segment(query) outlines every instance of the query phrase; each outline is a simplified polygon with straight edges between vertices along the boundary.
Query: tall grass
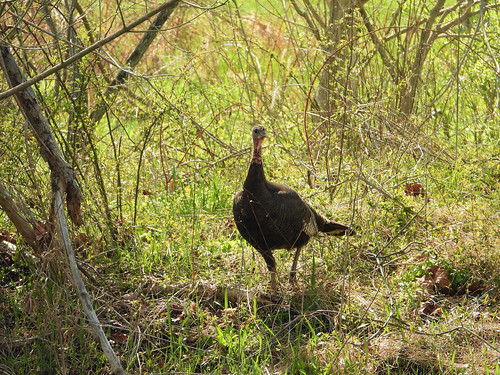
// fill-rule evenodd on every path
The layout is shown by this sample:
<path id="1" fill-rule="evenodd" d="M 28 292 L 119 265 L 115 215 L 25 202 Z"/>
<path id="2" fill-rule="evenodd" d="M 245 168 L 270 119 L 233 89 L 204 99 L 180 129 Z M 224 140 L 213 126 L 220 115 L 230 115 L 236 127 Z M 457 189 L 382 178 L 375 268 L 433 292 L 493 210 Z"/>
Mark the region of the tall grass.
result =
<path id="1" fill-rule="evenodd" d="M 238 2 L 204 13 L 189 6 L 180 7 L 137 73 L 95 129 L 89 129 L 94 150 L 83 147 L 73 157 L 85 195 L 85 226 L 73 229 L 75 247 L 98 315 L 129 373 L 353 374 L 498 373 L 497 329 L 499 245 L 498 234 L 499 191 L 498 135 L 490 81 L 495 78 L 482 46 L 474 46 L 467 66 L 462 67 L 460 97 L 453 87 L 445 96 L 441 113 L 430 116 L 427 99 L 448 81 L 450 70 L 438 68 L 455 62 L 449 38 L 438 43 L 429 63 L 418 114 L 403 120 L 393 106 L 398 90 L 385 77 L 365 30 L 357 47 L 363 62 L 356 74 L 367 82 L 357 94 L 349 93 L 327 125 L 318 120 L 311 106 L 313 79 L 324 63 L 324 55 L 299 16 L 285 2 Z M 46 268 L 46 258 L 32 259 L 21 239 L 17 239 L 18 251 L 0 267 L 0 362 L 10 373 L 104 373 L 108 370 L 103 356 L 93 340 L 72 291 Z M 266 292 L 269 276 L 263 260 L 237 233 L 231 214 L 232 196 L 242 186 L 250 156 L 250 128 L 259 122 L 267 126 L 270 136 L 263 153 L 268 179 L 289 184 L 322 213 L 338 221 L 353 223 L 360 234 L 345 241 L 321 237 L 308 245 L 300 258 L 297 287 L 288 286 L 286 275 L 292 261 L 287 251 L 276 251 L 282 301 L 268 306 L 253 296 Z M 1 169 L 17 197 L 27 201 L 40 219 L 48 220 L 49 204 L 45 189 L 47 169 L 37 157 L 32 139 L 22 138 L 14 106 L 6 106 L 2 122 Z M 66 139 L 64 102 L 53 86 L 37 88 L 61 143 Z M 117 61 L 124 61 L 137 36 L 132 34 L 109 47 Z M 91 75 L 90 103 L 97 101 L 105 81 L 100 74 Z M 405 195 L 405 185 L 416 182 L 424 185 L 426 197 Z M 230 295 L 232 290 L 248 291 L 248 299 L 234 300 Z M 15 232 L 5 216 L 0 213 L 0 222 L 9 234 Z M 439 280 L 431 278 L 432 268 L 449 272 Z M 370 4 L 372 13 L 382 16 L 383 5 Z M 106 223 L 105 196 L 112 223 Z M 112 26 L 101 13 L 103 30 Z M 492 25 L 497 23 L 496 14 L 490 13 Z M 105 11 L 89 6 L 91 12 Z"/>

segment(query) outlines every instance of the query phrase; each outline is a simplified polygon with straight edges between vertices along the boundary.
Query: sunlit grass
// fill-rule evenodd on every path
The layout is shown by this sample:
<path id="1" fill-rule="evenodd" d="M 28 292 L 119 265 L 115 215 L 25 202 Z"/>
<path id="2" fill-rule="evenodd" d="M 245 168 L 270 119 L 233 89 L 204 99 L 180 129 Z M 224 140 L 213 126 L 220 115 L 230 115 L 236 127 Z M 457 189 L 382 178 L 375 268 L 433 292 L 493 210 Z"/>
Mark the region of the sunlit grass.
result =
<path id="1" fill-rule="evenodd" d="M 97 171 L 85 149 L 73 157 L 84 192 L 85 226 L 73 229 L 75 249 L 79 233 L 88 238 L 76 251 L 96 310 L 116 352 L 130 373 L 349 374 L 427 374 L 498 373 L 499 241 L 500 175 L 497 128 L 486 119 L 480 133 L 467 122 L 477 111 L 466 107 L 456 144 L 454 123 L 449 138 L 437 122 L 416 118 L 426 131 L 411 123 L 397 124 L 411 133 L 402 135 L 381 121 L 392 116 L 392 87 L 375 106 L 371 96 L 352 103 L 342 136 L 337 124 L 320 127 L 314 118 L 303 115 L 309 83 L 323 59 L 304 30 L 288 36 L 281 2 L 271 1 L 272 16 L 254 17 L 252 2 L 240 4 L 246 18 L 240 21 L 253 42 L 246 45 L 240 22 L 227 23 L 236 13 L 215 13 L 195 20 L 180 29 L 176 40 L 184 49 L 159 41 L 147 68 L 166 75 L 136 82 L 128 88 L 146 101 L 133 106 L 117 100 L 111 117 L 95 125 L 95 142 L 105 192 L 96 187 Z M 34 260 L 20 239 L 17 253 L 0 266 L 0 341 L 5 346 L 0 363 L 19 373 L 105 373 L 109 370 L 98 345 L 94 341 L 64 271 L 55 274 L 46 266 L 53 253 Z M 303 249 L 298 268 L 298 284 L 292 288 L 287 281 L 292 256 L 285 250 L 276 251 L 281 301 L 271 306 L 259 303 L 252 293 L 266 294 L 270 277 L 261 256 L 239 236 L 232 220 L 232 195 L 242 187 L 251 153 L 239 151 L 250 146 L 249 130 L 256 122 L 266 125 L 271 136 L 263 150 L 267 178 L 290 185 L 325 216 L 354 225 L 359 234 L 346 240 L 320 236 Z M 442 288 L 436 293 L 425 279 L 433 266 L 445 270 L 454 294 Z M 31 188 L 45 185 L 46 165 L 30 158 L 29 176 L 24 183 Z M 34 212 L 49 212 L 46 193 L 33 188 L 22 192 L 34 202 Z M 421 182 L 427 193 L 425 197 L 405 196 L 406 183 Z M 66 123 L 68 114 L 48 99 L 48 109 L 58 111 L 53 122 Z M 367 126 L 384 127 L 385 139 L 372 138 Z M 25 144 L 13 142 L 8 155 L 26 154 Z M 103 193 L 107 198 L 112 218 L 111 229 L 105 221 Z M 249 298 L 234 302 L 228 294 L 236 289 Z M 3 160 L 6 179 L 19 171 Z M 256 26 L 257 21 L 269 25 L 272 38 Z M 14 232 L 6 217 L 0 215 L 2 227 Z M 189 19 L 189 12 L 183 12 L 178 21 Z"/>

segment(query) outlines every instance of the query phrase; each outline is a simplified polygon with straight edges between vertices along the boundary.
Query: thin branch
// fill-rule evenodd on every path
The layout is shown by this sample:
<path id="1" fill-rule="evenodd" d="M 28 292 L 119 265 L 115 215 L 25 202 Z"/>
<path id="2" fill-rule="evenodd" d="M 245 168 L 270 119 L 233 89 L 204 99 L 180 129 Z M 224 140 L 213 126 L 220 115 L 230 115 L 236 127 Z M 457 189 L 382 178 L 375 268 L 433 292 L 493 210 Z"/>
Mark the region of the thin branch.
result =
<path id="1" fill-rule="evenodd" d="M 71 244 L 62 201 L 62 193 L 64 188 L 62 182 L 52 181 L 53 189 L 53 207 L 57 224 L 58 233 L 61 241 L 61 245 L 65 253 L 69 268 L 73 285 L 76 290 L 86 316 L 88 320 L 93 332 L 98 339 L 102 349 L 111 366 L 113 373 L 117 375 L 124 375 L 126 374 L 121 365 L 119 360 L 115 354 L 103 330 L 93 307 L 89 296 L 80 274 L 73 249 Z"/>
<path id="2" fill-rule="evenodd" d="M 470 43 L 457 65 L 456 69 L 444 87 L 428 105 L 428 107 L 433 107 L 448 90 L 453 82 L 455 82 L 460 70 L 464 63 L 469 53 L 472 49 L 472 44 L 474 40 L 478 34 L 481 25 L 484 31 L 484 19 L 483 17 L 484 11 L 482 7 L 478 12 L 467 13 L 467 16 L 463 15 L 452 21 L 446 24 L 439 27 L 438 32 L 440 34 L 447 32 L 451 28 L 469 18 L 479 12 L 481 15 L 479 22 L 477 24 L 473 34 L 470 38 Z M 489 48 L 489 45 L 486 39 L 486 43 Z M 497 64 L 497 74 L 498 72 L 498 62 Z"/>
<path id="3" fill-rule="evenodd" d="M 318 41 L 321 41 L 321 36 L 318 29 L 312 20 L 309 16 L 307 12 L 302 10 L 299 6 L 296 1 L 292 1 L 292 4 L 297 13 L 304 19 L 313 33 L 315 37 Z"/>
<path id="4" fill-rule="evenodd" d="M 312 15 L 316 21 L 317 22 L 320 24 L 321 28 L 326 29 L 327 25 L 326 24 L 319 14 L 316 11 L 309 0 L 303 0 L 306 6 L 309 10 Z"/>
<path id="5" fill-rule="evenodd" d="M 175 8 L 180 1 L 181 0 L 171 0 L 173 5 L 160 11 L 156 18 L 152 23 L 126 61 L 127 69 L 121 69 L 110 85 L 103 94 L 104 99 L 108 98 L 118 90 L 119 86 L 123 84 L 127 79 L 131 70 L 138 64 L 160 30 Z M 90 116 L 93 122 L 97 122 L 102 118 L 107 106 L 105 100 L 100 103 Z"/>
<path id="6" fill-rule="evenodd" d="M 133 22 L 125 26 L 118 31 L 84 49 L 67 59 L 32 78 L 12 88 L 0 93 L 0 100 L 7 98 L 29 87 L 47 77 L 70 65 L 117 38 L 129 32 L 136 27 L 162 11 L 166 9 L 174 9 L 181 0 L 168 0 L 168 1 L 159 6 Z M 3 48 L 7 47 L 4 43 Z"/>
<path id="7" fill-rule="evenodd" d="M 33 223 L 29 220 L 24 217 L 21 213 L 22 212 L 8 192 L 7 188 L 0 181 L 0 206 L 7 215 L 10 220 L 28 244 L 37 254 L 41 254 L 41 250 L 37 243 L 36 238 L 35 232 L 33 228 Z"/>
<path id="8" fill-rule="evenodd" d="M 422 18 L 410 25 L 402 28 L 398 27 L 391 27 L 398 30 L 392 34 L 386 36 L 382 38 L 382 42 L 385 43 L 393 39 L 410 31 L 415 29 L 428 22 L 428 18 Z M 438 31 L 440 34 L 457 24 L 457 18 L 448 23 L 440 26 L 440 28 Z M 462 16 L 461 21 L 472 17 L 481 13 L 480 9 L 469 13 Z M 484 6 L 484 11 L 500 8 L 500 3 L 496 3 L 492 4 L 488 4 Z M 440 16 L 444 12 L 448 12 L 450 8 L 443 8 L 439 14 Z M 477 0 L 473 5 L 480 3 Z"/>
<path id="9" fill-rule="evenodd" d="M 372 24 L 371 24 L 369 16 L 364 7 L 360 7 L 358 10 L 368 31 L 374 45 L 378 52 L 383 63 L 387 68 L 392 78 L 393 82 L 397 82 L 398 78 L 396 72 L 392 63 L 390 57 L 387 53 L 386 49 L 383 44 L 378 37 Z"/>

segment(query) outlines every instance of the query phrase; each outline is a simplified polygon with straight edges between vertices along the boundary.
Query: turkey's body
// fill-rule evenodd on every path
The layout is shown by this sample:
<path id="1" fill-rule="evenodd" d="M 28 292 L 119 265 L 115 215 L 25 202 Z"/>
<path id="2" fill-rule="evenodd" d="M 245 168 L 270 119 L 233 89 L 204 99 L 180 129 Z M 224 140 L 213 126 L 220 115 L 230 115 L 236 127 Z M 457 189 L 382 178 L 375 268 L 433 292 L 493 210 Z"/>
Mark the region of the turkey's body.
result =
<path id="1" fill-rule="evenodd" d="M 298 194 L 287 186 L 269 182 L 265 180 L 260 182 L 247 179 L 242 190 L 234 196 L 233 212 L 236 225 L 242 237 L 246 240 L 266 258 L 274 249 L 290 249 L 304 246 L 308 241 L 311 235 L 315 235 L 317 231 L 313 224 L 309 234 L 303 230 L 304 226 L 311 218 L 313 214 L 311 208 L 304 204 Z M 252 164 L 250 176 L 263 175 L 262 165 L 256 165 Z"/>
<path id="2" fill-rule="evenodd" d="M 256 126 L 252 131 L 254 142 L 253 156 L 246 179 L 243 186 L 243 190 L 235 194 L 233 204 L 233 214 L 237 228 L 244 239 L 250 243 L 263 257 L 271 274 L 271 290 L 276 292 L 276 264 L 272 251 L 276 249 L 297 249 L 291 269 L 290 276 L 291 281 L 295 279 L 296 267 L 300 250 L 309 240 L 311 236 L 316 236 L 319 231 L 332 235 L 355 234 L 350 227 L 331 221 L 320 215 L 291 188 L 281 184 L 266 181 L 262 163 L 261 150 L 262 141 L 267 135 L 264 126 Z"/>

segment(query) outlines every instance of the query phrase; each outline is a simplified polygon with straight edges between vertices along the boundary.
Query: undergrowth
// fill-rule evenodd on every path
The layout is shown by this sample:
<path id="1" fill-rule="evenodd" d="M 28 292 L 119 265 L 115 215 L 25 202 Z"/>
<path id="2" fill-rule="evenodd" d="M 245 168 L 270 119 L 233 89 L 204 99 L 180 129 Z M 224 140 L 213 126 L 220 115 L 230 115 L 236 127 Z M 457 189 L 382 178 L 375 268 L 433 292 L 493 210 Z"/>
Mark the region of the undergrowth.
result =
<path id="1" fill-rule="evenodd" d="M 363 92 L 349 97 L 326 122 L 317 119 L 310 107 L 304 112 L 311 80 L 323 62 L 318 43 L 307 36 L 304 27 L 294 34 L 276 2 L 259 17 L 248 4 L 232 4 L 226 13 L 218 10 L 193 20 L 194 10 L 180 8 L 174 25 L 188 21 L 184 27 L 175 29 L 177 46 L 161 39 L 142 69 L 154 76 L 138 76 L 127 92 L 137 98 L 133 105 L 118 100 L 108 115 L 91 129 L 86 143 L 75 151 L 64 140 L 66 135 L 59 125 L 68 119 L 53 91 L 40 89 L 53 128 L 76 172 L 84 193 L 84 225 L 71 231 L 80 267 L 99 318 L 126 370 L 133 374 L 213 373 L 218 374 L 499 374 L 498 320 L 500 248 L 499 201 L 500 171 L 497 128 L 488 120 L 471 125 L 485 105 L 468 106 L 460 101 L 442 117 L 428 117 L 426 106 L 416 117 L 400 117 L 392 107 L 397 88 L 390 87 L 378 96 Z M 86 322 L 62 262 L 53 270 L 54 252 L 35 257 L 4 215 L 0 213 L 2 240 L 18 246 L 0 251 L 0 373 L 51 374 L 107 373 L 108 365 Z M 232 195 L 242 187 L 250 157 L 250 128 L 257 123 L 265 124 L 271 137 L 262 151 L 267 178 L 292 186 L 323 215 L 354 226 L 358 235 L 341 239 L 321 237 L 308 243 L 299 260 L 297 285 L 289 285 L 287 275 L 292 256 L 284 250 L 276 252 L 280 299 L 271 301 L 265 298 L 270 278 L 262 258 L 238 234 L 232 218 Z M 10 106 L 2 126 L 4 178 L 18 200 L 24 200 L 40 221 L 49 221 L 49 196 L 46 192 L 47 167 L 33 154 L 34 141 L 8 129 L 17 112 Z M 452 129 L 450 119 L 458 107 L 465 114 Z M 446 73 L 433 71 L 435 82 L 446 82 Z M 371 76 L 374 87 L 380 78 L 369 69 L 362 74 Z M 128 52 L 116 46 L 120 58 Z M 464 80 L 473 82 L 474 69 Z M 102 76 L 92 78 L 104 86 Z"/>

